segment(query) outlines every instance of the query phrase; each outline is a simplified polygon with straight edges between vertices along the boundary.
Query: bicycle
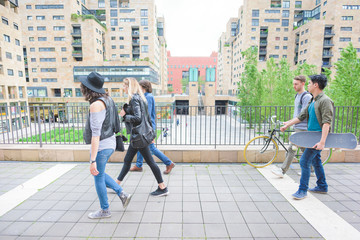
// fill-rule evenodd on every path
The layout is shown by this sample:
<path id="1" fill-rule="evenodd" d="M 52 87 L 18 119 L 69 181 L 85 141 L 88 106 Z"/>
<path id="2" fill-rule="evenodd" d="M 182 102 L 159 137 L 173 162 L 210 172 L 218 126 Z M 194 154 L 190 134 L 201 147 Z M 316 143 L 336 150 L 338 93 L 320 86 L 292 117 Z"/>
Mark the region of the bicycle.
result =
<path id="1" fill-rule="evenodd" d="M 269 135 L 263 135 L 252 138 L 246 145 L 244 149 L 244 157 L 247 163 L 252 166 L 256 168 L 260 168 L 265 167 L 271 164 L 277 157 L 279 150 L 279 144 L 284 148 L 287 154 L 288 150 L 284 144 L 277 135 L 281 132 L 280 129 L 281 121 L 275 121 L 276 116 L 270 117 L 271 121 L 274 125 L 274 129 L 268 129 Z M 331 157 L 333 151 L 331 148 L 322 151 L 321 156 L 323 166 L 328 162 Z M 297 151 L 294 157 L 299 161 L 301 157 L 302 153 L 301 148 L 297 147 Z M 251 144 L 256 143 L 257 140 L 259 144 Z M 287 132 L 294 132 L 292 131 L 284 131 Z"/>

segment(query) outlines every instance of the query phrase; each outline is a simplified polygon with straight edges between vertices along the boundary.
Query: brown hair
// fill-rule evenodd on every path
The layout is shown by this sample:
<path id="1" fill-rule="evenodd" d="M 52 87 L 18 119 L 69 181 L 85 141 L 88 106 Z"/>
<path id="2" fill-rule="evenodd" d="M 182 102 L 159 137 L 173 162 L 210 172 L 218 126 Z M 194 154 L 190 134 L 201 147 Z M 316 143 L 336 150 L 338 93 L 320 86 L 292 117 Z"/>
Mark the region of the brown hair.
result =
<path id="1" fill-rule="evenodd" d="M 140 82 L 139 80 L 139 85 L 148 93 L 152 93 L 152 85 L 150 81 L 148 80 L 141 80 Z"/>
<path id="2" fill-rule="evenodd" d="M 108 93 L 103 93 L 105 94 L 95 92 L 88 88 L 84 85 L 81 82 L 80 89 L 81 87 L 81 91 L 85 98 L 85 100 L 90 102 L 91 103 L 95 102 L 98 98 L 103 97 L 107 97 L 108 95 Z"/>
<path id="3" fill-rule="evenodd" d="M 300 81 L 304 83 L 306 82 L 306 77 L 302 75 L 298 75 L 300 76 L 296 76 L 295 75 L 294 80 L 296 80 Z"/>

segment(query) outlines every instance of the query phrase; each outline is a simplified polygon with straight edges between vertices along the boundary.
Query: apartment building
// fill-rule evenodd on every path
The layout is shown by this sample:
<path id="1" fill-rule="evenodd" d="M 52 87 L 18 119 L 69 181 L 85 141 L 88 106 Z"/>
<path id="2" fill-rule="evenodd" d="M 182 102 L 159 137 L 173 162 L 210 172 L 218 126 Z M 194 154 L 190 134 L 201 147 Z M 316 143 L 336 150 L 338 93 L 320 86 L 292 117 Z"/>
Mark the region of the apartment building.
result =
<path id="1" fill-rule="evenodd" d="M 305 62 L 316 65 L 319 73 L 325 68 L 333 69 L 333 65 L 340 57 L 340 50 L 348 45 L 350 40 L 360 53 L 360 6 L 358 1 L 352 0 L 343 1 L 327 0 L 304 0 L 300 1 L 280 0 L 264 0 L 254 1 L 244 0 L 244 4 L 239 9 L 237 18 L 231 18 L 227 25 L 226 32 L 222 34 L 219 40 L 219 57 L 221 65 L 218 66 L 218 73 L 224 73 L 226 69 L 231 69 L 231 77 L 219 76 L 223 85 L 217 91 L 228 91 L 229 95 L 235 95 L 238 83 L 244 70 L 244 59 L 241 55 L 241 52 L 252 46 L 257 46 L 259 50 L 259 69 L 266 68 L 266 60 L 270 58 L 278 59 L 287 58 L 292 67 Z M 232 52 L 231 61 L 222 61 L 229 56 L 226 55 Z M 226 84 L 230 89 L 225 89 Z"/>
<path id="2" fill-rule="evenodd" d="M 166 41 L 164 35 L 164 19 L 157 18 L 154 0 L 112 0 L 108 1 L 102 0 L 65 0 L 61 1 L 49 0 L 28 0 L 20 3 L 20 10 L 22 18 L 22 24 L 24 48 L 26 55 L 28 76 L 27 80 L 28 84 L 27 90 L 30 103 L 53 103 L 62 104 L 74 102 L 84 102 L 80 89 L 79 77 L 88 75 L 92 71 L 97 71 L 105 77 L 105 90 L 117 101 L 123 101 L 126 97 L 122 89 L 121 83 L 125 77 L 134 77 L 139 80 L 148 79 L 153 83 L 155 95 L 166 93 L 165 87 L 167 79 L 166 72 Z"/>
<path id="3" fill-rule="evenodd" d="M 12 129 L 16 130 L 28 125 L 29 121 L 28 116 L 26 88 L 25 73 L 25 68 L 23 56 L 21 25 L 21 20 L 19 12 L 18 1 L 0 0 L 0 15 L 1 19 L 0 28 L 0 104 L 0 133 L 6 132 Z"/>
<path id="4" fill-rule="evenodd" d="M 206 78 L 206 69 L 212 68 L 216 68 L 217 64 L 217 53 L 213 51 L 209 57 L 193 57 L 175 56 L 171 56 L 170 50 L 168 52 L 168 67 L 167 65 L 168 71 L 168 88 L 173 91 L 168 92 L 178 94 L 185 93 L 182 89 L 182 84 L 181 80 L 185 78 L 189 78 L 189 72 L 190 68 L 197 69 L 198 73 L 198 77 L 205 82 Z"/>

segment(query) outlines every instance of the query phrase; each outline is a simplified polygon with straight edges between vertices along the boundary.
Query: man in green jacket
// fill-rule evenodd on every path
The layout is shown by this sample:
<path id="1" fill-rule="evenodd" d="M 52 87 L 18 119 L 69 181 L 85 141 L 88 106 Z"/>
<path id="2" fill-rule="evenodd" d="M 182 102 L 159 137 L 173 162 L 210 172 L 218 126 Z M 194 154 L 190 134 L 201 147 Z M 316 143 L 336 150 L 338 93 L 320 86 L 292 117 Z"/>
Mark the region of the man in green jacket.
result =
<path id="1" fill-rule="evenodd" d="M 322 132 L 322 136 L 320 142 L 316 143 L 312 148 L 306 148 L 300 160 L 301 172 L 301 177 L 298 191 L 292 195 L 296 199 L 304 199 L 307 195 L 307 191 L 318 193 L 327 193 L 328 187 L 326 181 L 324 169 L 322 165 L 320 155 L 325 146 L 325 142 L 331 127 L 333 115 L 333 101 L 323 93 L 323 89 L 327 86 L 327 79 L 325 75 L 312 75 L 308 84 L 308 90 L 313 96 L 307 107 L 295 118 L 285 123 L 285 125 L 279 129 L 284 132 L 288 127 L 307 119 L 308 121 L 308 131 L 317 131 Z M 309 189 L 308 187 L 310 176 L 310 168 L 311 164 L 313 165 L 317 179 L 317 186 Z"/>

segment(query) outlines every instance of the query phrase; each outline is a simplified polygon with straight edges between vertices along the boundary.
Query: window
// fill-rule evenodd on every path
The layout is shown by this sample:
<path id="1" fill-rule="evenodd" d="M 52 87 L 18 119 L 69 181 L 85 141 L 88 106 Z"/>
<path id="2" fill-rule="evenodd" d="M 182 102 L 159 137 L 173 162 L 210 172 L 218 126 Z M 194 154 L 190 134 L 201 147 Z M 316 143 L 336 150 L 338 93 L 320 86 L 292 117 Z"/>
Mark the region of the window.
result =
<path id="1" fill-rule="evenodd" d="M 142 45 L 141 48 L 142 53 L 148 53 L 149 51 L 149 46 L 147 45 Z"/>
<path id="2" fill-rule="evenodd" d="M 41 82 L 57 82 L 57 78 L 43 78 L 42 77 Z"/>
<path id="3" fill-rule="evenodd" d="M 57 69 L 55 68 L 41 68 L 41 72 L 57 72 Z"/>
<path id="4" fill-rule="evenodd" d="M 54 26 L 53 29 L 55 31 L 64 31 L 65 30 L 65 26 Z"/>
<path id="5" fill-rule="evenodd" d="M 280 13 L 280 10 L 265 10 L 265 13 Z"/>
<path id="6" fill-rule="evenodd" d="M 282 19 L 282 26 L 289 26 L 289 19 Z"/>
<path id="7" fill-rule="evenodd" d="M 304 31 L 303 32 L 302 30 L 301 35 L 304 35 Z"/>
<path id="8" fill-rule="evenodd" d="M 110 0 L 110 7 L 113 8 L 117 8 L 117 0 Z"/>
<path id="9" fill-rule="evenodd" d="M 6 52 L 6 54 L 5 54 L 7 59 L 12 59 L 12 54 L 10 52 Z"/>
<path id="10" fill-rule="evenodd" d="M 54 41 L 65 41 L 65 37 L 54 37 Z"/>
<path id="11" fill-rule="evenodd" d="M 38 79 L 37 78 L 33 78 L 33 82 L 38 82 Z"/>
<path id="12" fill-rule="evenodd" d="M 123 31 L 125 29 L 123 27 L 119 27 L 119 31 Z"/>
<path id="13" fill-rule="evenodd" d="M 8 19 L 4 17 L 2 17 L 2 23 L 6 25 L 10 25 L 8 23 Z"/>
<path id="14" fill-rule="evenodd" d="M 283 50 L 287 50 L 289 48 L 287 46 L 283 46 Z"/>
<path id="15" fill-rule="evenodd" d="M 119 40 L 124 40 L 124 38 L 125 37 L 121 36 L 120 35 Z"/>
<path id="16" fill-rule="evenodd" d="M 26 9 L 32 9 L 32 6 L 30 5 L 26 5 Z"/>
<path id="17" fill-rule="evenodd" d="M 62 62 L 67 62 L 67 58 L 62 58 Z"/>
<path id="18" fill-rule="evenodd" d="M 271 55 L 268 57 L 273 58 L 279 58 L 279 55 Z"/>
<path id="19" fill-rule="evenodd" d="M 135 22 L 135 18 L 120 18 L 120 22 Z"/>
<path id="20" fill-rule="evenodd" d="M 10 37 L 10 36 L 4 34 L 3 37 L 4 35 L 4 41 L 9 42 L 11 42 Z"/>
<path id="21" fill-rule="evenodd" d="M 35 52 L 35 48 L 30 48 L 30 52 Z"/>
<path id="22" fill-rule="evenodd" d="M 62 15 L 54 15 L 53 18 L 53 20 L 64 20 L 64 16 Z"/>
<path id="23" fill-rule="evenodd" d="M 280 28 L 276 28 L 276 31 L 279 32 L 280 32 L 281 29 Z"/>
<path id="24" fill-rule="evenodd" d="M 342 16 L 342 20 L 348 21 L 352 21 L 353 20 L 353 16 Z"/>
<path id="25" fill-rule="evenodd" d="M 45 20 L 45 16 L 36 16 L 36 20 Z"/>
<path id="26" fill-rule="evenodd" d="M 114 18 L 110 19 L 110 22 L 111 26 L 118 26 L 118 19 L 112 19 Z"/>
<path id="27" fill-rule="evenodd" d="M 259 26 L 259 19 L 252 19 L 252 26 Z"/>
<path id="28" fill-rule="evenodd" d="M 288 41 L 288 37 L 284 37 L 283 39 L 284 41 Z"/>
<path id="29" fill-rule="evenodd" d="M 47 37 L 38 37 L 38 41 L 47 41 Z"/>
<path id="30" fill-rule="evenodd" d="M 259 17 L 259 10 L 252 10 L 252 17 Z"/>
<path id="31" fill-rule="evenodd" d="M 98 0 L 98 7 L 101 8 L 105 8 L 105 0 Z"/>
<path id="32" fill-rule="evenodd" d="M 320 4 L 321 0 L 316 0 L 315 6 L 316 5 Z"/>
<path id="33" fill-rule="evenodd" d="M 7 72 L 9 76 L 14 76 L 14 73 L 12 69 L 8 69 Z"/>
<path id="34" fill-rule="evenodd" d="M 112 54 L 111 58 L 112 56 L 112 58 L 116 58 L 116 54 Z"/>
<path id="35" fill-rule="evenodd" d="M 44 26 L 37 26 L 37 31 L 46 31 L 46 27 Z"/>
<path id="36" fill-rule="evenodd" d="M 278 50 L 279 48 L 279 46 L 275 46 L 275 49 Z"/>
<path id="37" fill-rule="evenodd" d="M 61 51 L 64 52 L 66 52 L 67 48 L 66 50 L 66 47 L 61 47 Z"/>
<path id="38" fill-rule="evenodd" d="M 352 27 L 341 27 L 341 31 L 352 31 Z"/>
<path id="39" fill-rule="evenodd" d="M 304 52 L 305 55 L 307 53 L 307 49 L 305 49 Z"/>
<path id="40" fill-rule="evenodd" d="M 278 41 L 280 40 L 280 37 L 275 37 L 275 40 Z"/>
<path id="41" fill-rule="evenodd" d="M 148 9 L 141 9 L 140 13 L 141 17 L 148 17 Z"/>
<path id="42" fill-rule="evenodd" d="M 130 58 L 130 55 L 128 54 L 120 54 L 120 58 Z"/>
<path id="43" fill-rule="evenodd" d="M 144 27 L 143 29 L 144 31 L 148 31 L 148 27 Z"/>
<path id="44" fill-rule="evenodd" d="M 120 49 L 124 49 L 124 45 L 120 45 L 119 47 Z"/>
<path id="45" fill-rule="evenodd" d="M 27 16 L 27 20 L 32 20 L 32 16 Z"/>
<path id="46" fill-rule="evenodd" d="M 290 8 L 290 1 L 283 1 L 282 7 L 285 8 Z"/>
<path id="47" fill-rule="evenodd" d="M 280 19 L 264 19 L 264 22 L 280 22 Z"/>
<path id="48" fill-rule="evenodd" d="M 295 1 L 295 8 L 302 8 L 302 1 Z"/>
<path id="49" fill-rule="evenodd" d="M 82 97 L 81 89 L 79 88 L 75 88 L 75 96 L 78 97 Z"/>
<path id="50" fill-rule="evenodd" d="M 252 28 L 252 31 L 255 32 L 256 30 L 256 28 Z"/>
<path id="51" fill-rule="evenodd" d="M 351 37 L 340 37 L 339 41 L 342 42 L 350 42 L 351 41 Z"/>
<path id="52" fill-rule="evenodd" d="M 33 26 L 29 26 L 28 29 L 28 31 L 33 31 L 33 29 L 34 31 Z"/>
<path id="53" fill-rule="evenodd" d="M 117 11 L 118 10 L 110 10 L 110 17 L 117 17 L 118 16 Z"/>
<path id="54" fill-rule="evenodd" d="M 288 32 L 290 30 L 288 28 L 284 28 L 284 32 Z"/>
<path id="55" fill-rule="evenodd" d="M 116 37 L 115 36 L 111 36 L 111 40 L 116 40 Z"/>
<path id="56" fill-rule="evenodd" d="M 289 10 L 283 10 L 282 13 L 282 17 L 287 18 L 289 17 Z"/>
<path id="57" fill-rule="evenodd" d="M 17 61 L 22 61 L 22 59 L 20 55 L 17 55 Z"/>
<path id="58" fill-rule="evenodd" d="M 116 49 L 116 45 L 112 45 L 111 47 L 112 49 Z"/>
<path id="59" fill-rule="evenodd" d="M 324 11 L 323 14 L 323 16 L 326 16 L 326 11 Z"/>
<path id="60" fill-rule="evenodd" d="M 111 27 L 111 31 L 115 31 L 115 27 Z"/>
<path id="61" fill-rule="evenodd" d="M 20 41 L 17 39 L 15 39 L 15 44 L 18 46 L 20 46 Z"/>
<path id="62" fill-rule="evenodd" d="M 309 43 L 308 42 L 308 39 L 305 39 L 305 44 Z"/>
<path id="63" fill-rule="evenodd" d="M 40 62 L 56 62 L 56 58 L 40 58 Z"/>
<path id="64" fill-rule="evenodd" d="M 306 28 L 305 33 L 308 33 L 309 29 L 307 29 Z"/>
<path id="65" fill-rule="evenodd" d="M 32 72 L 37 72 L 37 68 L 32 68 Z"/>
<path id="66" fill-rule="evenodd" d="M 19 29 L 18 24 L 14 23 L 13 22 L 14 29 L 18 30 Z"/>
<path id="67" fill-rule="evenodd" d="M 301 41 L 301 45 L 303 45 L 303 41 Z"/>
<path id="68" fill-rule="evenodd" d="M 36 62 L 36 58 L 31 58 L 31 62 Z"/>
<path id="69" fill-rule="evenodd" d="M 144 36 L 144 40 L 148 40 L 148 36 Z"/>
<path id="70" fill-rule="evenodd" d="M 18 71 L 18 75 L 19 77 L 23 77 L 23 72 L 22 71 Z"/>
<path id="71" fill-rule="evenodd" d="M 60 5 L 56 5 L 52 4 L 54 5 L 35 5 L 35 9 L 64 9 L 64 5 L 58 4 Z"/>
<path id="72" fill-rule="evenodd" d="M 141 26 L 148 26 L 148 19 L 146 18 L 141 18 Z"/>

